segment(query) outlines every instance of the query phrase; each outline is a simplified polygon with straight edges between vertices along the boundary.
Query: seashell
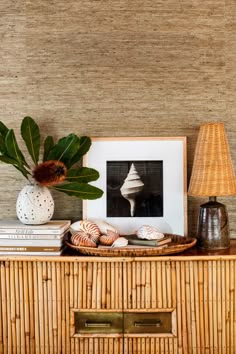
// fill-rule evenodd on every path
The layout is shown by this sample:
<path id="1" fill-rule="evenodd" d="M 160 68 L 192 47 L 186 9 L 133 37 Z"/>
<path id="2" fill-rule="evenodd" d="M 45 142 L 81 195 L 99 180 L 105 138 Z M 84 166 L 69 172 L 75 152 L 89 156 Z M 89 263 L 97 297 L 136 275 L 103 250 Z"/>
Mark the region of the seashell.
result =
<path id="1" fill-rule="evenodd" d="M 124 183 L 120 189 L 121 193 L 122 196 L 129 201 L 130 205 L 130 215 L 134 217 L 135 211 L 135 199 L 137 195 L 141 192 L 144 186 L 144 184 L 141 179 L 136 169 L 134 164 L 132 163 L 128 174 L 124 182 Z"/>
<path id="2" fill-rule="evenodd" d="M 103 235 L 100 237 L 99 242 L 103 245 L 109 246 L 113 244 L 115 240 L 119 238 L 119 234 L 110 230 L 108 230 L 107 233 L 107 235 Z"/>
<path id="3" fill-rule="evenodd" d="M 119 231 L 114 227 L 106 222 L 102 220 L 97 219 L 93 219 L 93 221 L 98 227 L 101 233 L 101 234 L 106 235 L 109 229 L 110 230 L 114 232 L 119 234 Z"/>
<path id="4" fill-rule="evenodd" d="M 158 230 L 151 226 L 145 225 L 143 225 L 136 231 L 136 235 L 141 239 L 154 240 L 162 239 L 164 236 L 164 234 L 159 232 Z"/>
<path id="5" fill-rule="evenodd" d="M 91 235 L 81 230 L 80 230 L 71 235 L 71 241 L 74 245 L 78 246 L 87 247 L 97 247 L 97 245 L 93 240 L 91 237 Z"/>
<path id="6" fill-rule="evenodd" d="M 128 245 L 128 241 L 127 239 L 123 237 L 120 237 L 116 239 L 111 246 L 112 247 L 124 247 Z"/>
<path id="7" fill-rule="evenodd" d="M 74 231 L 78 231 L 81 230 L 90 235 L 93 240 L 93 241 L 97 243 L 101 233 L 97 225 L 94 223 L 88 220 L 80 220 L 80 221 L 73 223 L 70 228 L 72 233 L 74 233 Z"/>

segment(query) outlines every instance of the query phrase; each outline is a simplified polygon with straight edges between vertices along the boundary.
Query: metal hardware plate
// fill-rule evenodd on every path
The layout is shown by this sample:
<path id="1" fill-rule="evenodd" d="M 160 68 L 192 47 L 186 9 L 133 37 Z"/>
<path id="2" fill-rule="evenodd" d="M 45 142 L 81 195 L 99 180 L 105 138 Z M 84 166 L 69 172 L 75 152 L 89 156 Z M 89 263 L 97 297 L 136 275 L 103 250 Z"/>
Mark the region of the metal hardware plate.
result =
<path id="1" fill-rule="evenodd" d="M 128 334 L 131 333 L 172 333 L 172 327 L 171 312 L 145 313 L 124 313 L 124 333 Z"/>
<path id="2" fill-rule="evenodd" d="M 75 334 L 81 334 L 98 333 L 96 334 L 107 333 L 111 334 L 114 333 L 123 333 L 123 314 L 118 312 L 74 312 L 75 320 Z"/>

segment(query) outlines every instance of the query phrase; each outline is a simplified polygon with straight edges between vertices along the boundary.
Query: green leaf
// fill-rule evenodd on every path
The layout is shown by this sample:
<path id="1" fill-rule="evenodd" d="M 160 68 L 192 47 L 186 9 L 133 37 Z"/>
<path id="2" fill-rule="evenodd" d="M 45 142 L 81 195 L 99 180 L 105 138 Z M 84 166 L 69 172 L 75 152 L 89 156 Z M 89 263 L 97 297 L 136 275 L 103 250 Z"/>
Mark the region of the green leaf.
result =
<path id="1" fill-rule="evenodd" d="M 53 189 L 55 189 L 61 192 L 63 192 L 71 196 L 74 196 L 81 199 L 89 199 L 91 200 L 100 198 L 103 194 L 103 191 L 100 189 L 91 185 L 84 183 L 80 183 L 73 182 L 65 184 L 60 184 L 53 186 Z"/>
<path id="2" fill-rule="evenodd" d="M 90 148 L 91 144 L 91 140 L 90 138 L 86 136 L 82 136 L 80 139 L 80 146 L 77 152 L 73 157 L 71 161 L 71 166 L 72 166 L 77 162 L 87 153 Z"/>
<path id="3" fill-rule="evenodd" d="M 47 161 L 48 160 L 48 156 L 54 145 L 53 137 L 51 136 L 47 136 L 44 142 L 44 147 L 43 162 Z"/>
<path id="4" fill-rule="evenodd" d="M 18 165 L 22 166 L 23 165 L 27 165 L 25 166 L 29 167 L 25 160 L 24 156 L 23 155 L 18 146 L 13 129 L 10 129 L 7 134 L 5 140 L 6 147 L 7 149 L 7 154 L 16 161 Z"/>
<path id="5" fill-rule="evenodd" d="M 78 150 L 80 146 L 80 138 L 78 137 L 74 134 L 69 134 L 69 135 L 60 139 L 57 144 L 54 145 L 54 146 L 48 155 L 48 160 L 59 160 L 63 162 L 66 166 L 68 168 L 70 168 L 71 164 L 70 162 L 72 158 L 76 153 Z"/>
<path id="6" fill-rule="evenodd" d="M 26 117 L 22 120 L 21 127 L 21 133 L 22 137 L 24 140 L 29 153 L 35 165 L 37 164 L 39 159 L 40 141 L 40 133 L 38 125 L 35 122 L 31 117 Z"/>
<path id="7" fill-rule="evenodd" d="M 9 129 L 0 121 L 0 133 L 4 138 L 8 132 Z"/>
<path id="8" fill-rule="evenodd" d="M 0 156 L 0 161 L 1 161 L 5 163 L 13 165 L 13 167 L 14 167 L 18 170 L 23 174 L 23 176 L 27 178 L 27 175 L 31 174 L 28 172 L 30 171 L 28 171 L 22 166 L 17 165 L 17 161 L 7 156 L 1 155 Z"/>
<path id="9" fill-rule="evenodd" d="M 14 167 L 22 173 L 24 177 L 28 179 L 28 175 L 30 174 L 29 171 L 28 171 L 22 166 L 17 165 L 13 165 Z"/>
<path id="10" fill-rule="evenodd" d="M 99 174 L 97 170 L 90 168 L 84 167 L 82 167 L 78 169 L 71 169 L 67 171 L 66 181 L 67 180 L 71 182 L 75 182 L 86 183 L 97 180 L 99 178 Z"/>
<path id="11" fill-rule="evenodd" d="M 5 155 L 7 155 L 7 147 L 6 149 L 5 141 L 4 137 L 0 135 L 0 152 Z"/>
<path id="12" fill-rule="evenodd" d="M 17 161 L 5 155 L 0 155 L 0 161 L 4 162 L 5 163 L 14 165 L 17 164 Z"/>

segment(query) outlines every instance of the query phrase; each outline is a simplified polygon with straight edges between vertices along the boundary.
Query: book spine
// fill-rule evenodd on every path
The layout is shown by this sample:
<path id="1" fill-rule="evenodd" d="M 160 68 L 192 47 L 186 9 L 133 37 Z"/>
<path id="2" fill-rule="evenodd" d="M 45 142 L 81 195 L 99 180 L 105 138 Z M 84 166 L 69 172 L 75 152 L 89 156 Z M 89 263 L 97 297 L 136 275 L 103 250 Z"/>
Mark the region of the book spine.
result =
<path id="1" fill-rule="evenodd" d="M 46 240 L 38 239 L 34 240 L 30 239 L 20 239 L 22 240 L 14 239 L 1 239 L 0 242 L 0 246 L 9 246 L 9 247 L 13 246 L 20 247 L 31 246 L 36 247 L 34 246 L 39 246 L 46 247 L 44 246 L 56 247 L 60 247 L 62 244 L 62 240 Z"/>
<path id="2" fill-rule="evenodd" d="M 46 247 L 34 246 L 36 247 L 27 246 L 23 247 L 19 246 L 0 246 L 0 252 L 4 252 L 5 254 L 5 250 L 7 252 L 13 253 L 12 252 L 20 253 L 21 252 L 60 252 L 61 248 L 61 247 Z"/>
<path id="3" fill-rule="evenodd" d="M 47 252 L 49 251 L 41 252 L 33 252 L 17 251 L 19 252 L 11 251 L 3 251 L 5 252 L 0 251 L 0 256 L 12 255 L 23 256 L 25 255 L 30 256 L 30 255 L 35 256 L 59 256 L 61 255 L 61 251 L 55 252 Z"/>
<path id="4" fill-rule="evenodd" d="M 64 233 L 60 235 L 49 234 L 51 235 L 45 234 L 46 235 L 32 234 L 0 234 L 0 242 L 1 244 L 1 240 L 6 240 L 10 239 L 19 240 L 61 240 L 67 234 L 65 233 Z"/>
<path id="5" fill-rule="evenodd" d="M 60 235 L 64 233 L 64 232 L 68 230 L 68 228 L 66 229 L 36 229 L 18 228 L 0 228 L 0 234 L 12 234 L 31 235 L 35 235 L 33 234 L 42 235 Z"/>
<path id="6" fill-rule="evenodd" d="M 142 240 L 134 240 L 128 239 L 128 244 L 134 245 L 147 246 L 153 247 L 160 246 L 160 245 L 157 241 L 153 240 L 152 241 L 146 240 L 148 241 Z"/>

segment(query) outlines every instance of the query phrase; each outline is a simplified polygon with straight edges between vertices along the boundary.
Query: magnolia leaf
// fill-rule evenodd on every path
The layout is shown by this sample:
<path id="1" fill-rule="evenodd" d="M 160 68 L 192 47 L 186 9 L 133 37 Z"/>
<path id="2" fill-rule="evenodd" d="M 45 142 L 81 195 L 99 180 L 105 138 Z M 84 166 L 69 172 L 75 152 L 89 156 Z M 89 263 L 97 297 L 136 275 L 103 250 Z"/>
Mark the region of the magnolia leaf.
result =
<path id="1" fill-rule="evenodd" d="M 47 161 L 48 160 L 48 156 L 54 145 L 53 137 L 51 136 L 47 136 L 44 142 L 44 147 L 43 162 Z"/>
<path id="2" fill-rule="evenodd" d="M 8 164 L 16 165 L 17 163 L 17 161 L 5 155 L 0 155 L 0 161 L 1 161 Z"/>
<path id="3" fill-rule="evenodd" d="M 99 174 L 97 170 L 90 168 L 84 167 L 82 167 L 78 169 L 71 169 L 67 171 L 66 181 L 67 180 L 71 182 L 75 182 L 86 183 L 97 180 L 99 178 Z"/>
<path id="4" fill-rule="evenodd" d="M 25 165 L 28 167 L 29 167 L 25 160 L 24 156 L 23 155 L 18 146 L 13 129 L 10 129 L 7 134 L 5 140 L 6 147 L 7 149 L 7 153 L 9 156 L 10 157 L 17 161 L 17 164 L 20 166 Z"/>
<path id="5" fill-rule="evenodd" d="M 78 137 L 74 134 L 69 134 L 69 135 L 60 139 L 57 144 L 55 144 L 51 150 L 48 155 L 48 160 L 59 160 L 63 162 L 66 166 L 68 168 L 70 168 L 71 164 L 70 162 L 72 158 L 76 153 L 78 150 L 80 146 L 80 138 Z"/>
<path id="6" fill-rule="evenodd" d="M 29 171 L 26 170 L 23 166 L 19 166 L 17 163 L 17 161 L 7 156 L 1 155 L 0 156 L 0 161 L 4 162 L 5 163 L 13 165 L 14 167 L 20 171 L 23 175 L 23 176 L 27 178 L 27 175 L 30 174 Z"/>
<path id="7" fill-rule="evenodd" d="M 22 173 L 24 177 L 28 179 L 28 174 L 29 176 L 30 172 L 26 170 L 23 166 L 15 165 L 13 165 L 14 167 Z"/>
<path id="8" fill-rule="evenodd" d="M 4 137 L 0 135 L 0 152 L 5 155 L 7 155 L 7 147 L 6 149 L 5 141 Z"/>
<path id="9" fill-rule="evenodd" d="M 9 129 L 0 121 L 0 133 L 4 138 L 8 132 Z"/>
<path id="10" fill-rule="evenodd" d="M 70 167 L 71 166 L 72 166 L 77 162 L 87 153 L 90 148 L 91 144 L 91 140 L 90 138 L 86 136 L 82 136 L 80 139 L 80 146 L 78 150 L 74 156 L 73 157 L 71 161 Z"/>
<path id="11" fill-rule="evenodd" d="M 52 187 L 52 188 L 61 192 L 63 192 L 71 196 L 74 196 L 81 199 L 90 199 L 90 200 L 99 198 L 103 195 L 103 191 L 100 189 L 91 185 L 85 183 L 81 183 L 71 182 L 72 183 L 63 184 L 59 184 Z"/>
<path id="12" fill-rule="evenodd" d="M 22 120 L 21 127 L 21 132 L 22 138 L 23 138 L 29 153 L 35 165 L 37 164 L 39 159 L 40 141 L 40 133 L 38 125 L 35 122 L 31 117 L 26 117 Z"/>

